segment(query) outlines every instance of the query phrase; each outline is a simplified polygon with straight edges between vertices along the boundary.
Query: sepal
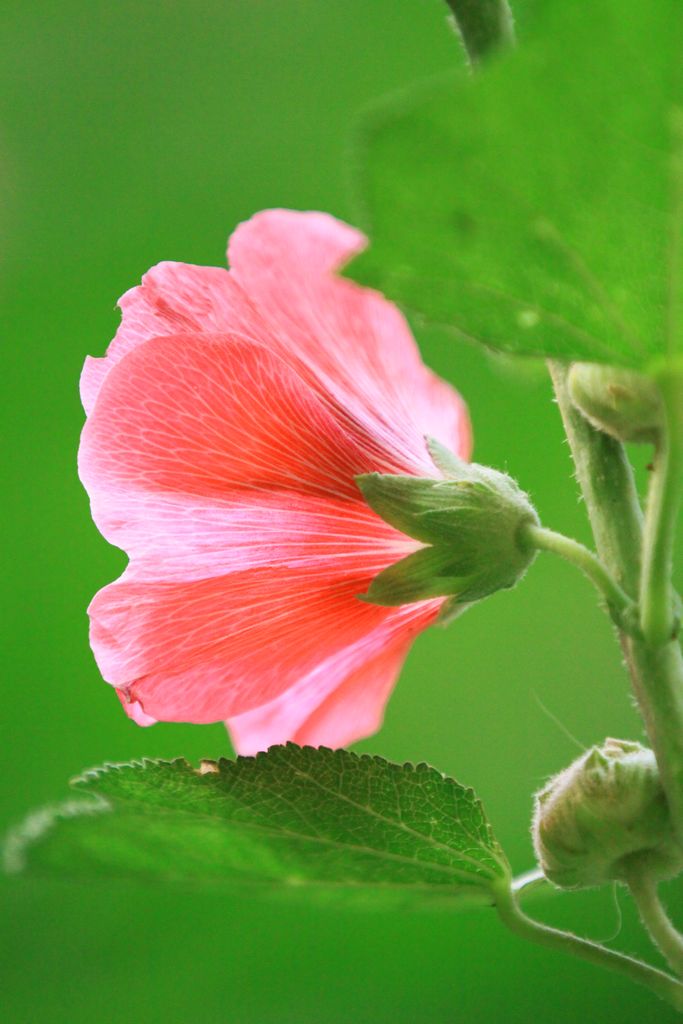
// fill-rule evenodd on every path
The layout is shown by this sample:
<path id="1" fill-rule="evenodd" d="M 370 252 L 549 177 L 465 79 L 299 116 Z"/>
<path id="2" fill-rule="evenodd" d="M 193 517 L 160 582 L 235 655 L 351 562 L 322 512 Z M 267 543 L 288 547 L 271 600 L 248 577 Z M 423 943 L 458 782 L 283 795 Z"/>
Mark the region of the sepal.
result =
<path id="1" fill-rule="evenodd" d="M 535 553 L 522 539 L 522 527 L 529 523 L 538 524 L 538 517 L 528 498 L 508 475 L 489 468 L 463 462 L 436 442 L 429 441 L 429 449 L 436 466 L 445 475 L 439 479 L 374 473 L 356 477 L 357 483 L 368 505 L 389 524 L 426 546 L 384 570 L 373 581 L 364 598 L 372 603 L 392 606 L 439 597 L 453 598 L 458 605 L 479 600 L 498 590 L 514 586 L 533 560 Z"/>

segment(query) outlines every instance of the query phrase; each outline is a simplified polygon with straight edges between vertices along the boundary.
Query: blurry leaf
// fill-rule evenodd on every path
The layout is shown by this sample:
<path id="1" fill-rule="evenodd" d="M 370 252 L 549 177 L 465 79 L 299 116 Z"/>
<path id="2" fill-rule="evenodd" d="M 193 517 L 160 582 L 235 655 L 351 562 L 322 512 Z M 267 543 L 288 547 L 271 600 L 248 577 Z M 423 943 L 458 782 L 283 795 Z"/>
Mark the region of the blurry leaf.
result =
<path id="1" fill-rule="evenodd" d="M 352 278 L 372 285 L 434 321 L 503 351 L 648 367 L 657 356 L 672 355 L 680 348 L 683 208 L 683 7 L 679 0 L 592 0 L 590 5 L 553 0 L 545 5 L 535 35 L 514 51 L 494 58 L 478 75 L 447 78 L 401 104 L 386 104 L 366 126 L 363 143 L 361 194 L 372 246 L 350 266 Z"/>
<path id="2" fill-rule="evenodd" d="M 202 774 L 183 760 L 147 762 L 97 768 L 74 782 L 83 798 L 30 816 L 8 839 L 5 853 L 8 870 L 76 877 L 131 877 L 150 881 L 199 882 L 237 886 L 252 884 L 292 890 L 304 888 L 381 905 L 393 902 L 419 902 L 428 897 L 484 904 L 492 903 L 491 886 L 510 877 L 506 858 L 495 840 L 475 793 L 426 765 L 396 765 L 375 757 L 288 744 L 251 758 L 206 763 Z"/>

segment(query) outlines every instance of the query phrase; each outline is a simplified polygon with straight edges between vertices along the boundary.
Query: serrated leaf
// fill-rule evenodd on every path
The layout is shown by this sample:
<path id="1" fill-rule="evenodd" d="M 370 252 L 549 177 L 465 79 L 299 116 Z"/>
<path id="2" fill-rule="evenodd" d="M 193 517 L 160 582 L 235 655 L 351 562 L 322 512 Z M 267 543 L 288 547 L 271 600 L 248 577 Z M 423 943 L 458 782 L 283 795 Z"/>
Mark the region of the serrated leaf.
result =
<path id="1" fill-rule="evenodd" d="M 9 870 L 82 877 L 116 877 L 235 886 L 248 884 L 284 890 L 307 889 L 381 905 L 437 898 L 479 904 L 492 903 L 492 887 L 509 877 L 509 868 L 474 792 L 426 765 L 399 765 L 341 750 L 302 748 L 289 744 L 251 758 L 218 761 L 202 774 L 184 760 L 135 763 L 101 768 L 87 773 L 73 784 L 82 798 L 32 816 L 7 839 L 5 854 Z"/>
<path id="2" fill-rule="evenodd" d="M 535 34 L 515 51 L 495 58 L 476 76 L 450 78 L 423 91 L 418 98 L 388 105 L 369 121 L 362 146 L 360 194 L 372 246 L 351 265 L 349 276 L 381 289 L 410 308 L 503 351 L 612 363 L 646 369 L 663 356 L 672 358 L 681 347 L 683 176 L 683 5 L 679 0 L 594 0 L 589 4 L 549 0 Z"/>

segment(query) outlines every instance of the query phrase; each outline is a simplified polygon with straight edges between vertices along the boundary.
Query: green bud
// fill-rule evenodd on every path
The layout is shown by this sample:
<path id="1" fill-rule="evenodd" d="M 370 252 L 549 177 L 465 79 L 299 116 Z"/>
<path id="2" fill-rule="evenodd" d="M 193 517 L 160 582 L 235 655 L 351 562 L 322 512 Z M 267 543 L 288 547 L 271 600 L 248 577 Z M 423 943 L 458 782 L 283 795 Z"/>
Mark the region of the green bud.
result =
<path id="1" fill-rule="evenodd" d="M 444 474 L 444 478 L 436 479 L 374 473 L 357 477 L 358 484 L 368 505 L 388 523 L 426 546 L 386 569 L 373 580 L 365 599 L 372 603 L 391 606 L 444 596 L 456 599 L 458 605 L 472 603 L 500 589 L 513 587 L 533 560 L 535 552 L 523 540 L 521 527 L 528 523 L 538 524 L 538 517 L 528 498 L 509 476 L 488 468 L 463 462 L 436 442 L 429 441 L 429 448 L 436 465 Z"/>
<path id="2" fill-rule="evenodd" d="M 568 377 L 568 389 L 573 402 L 594 427 L 624 442 L 653 443 L 657 441 L 663 425 L 663 412 L 661 398 L 656 382 L 650 377 L 632 371 L 591 363 L 574 363 L 571 368 Z"/>
<path id="3" fill-rule="evenodd" d="M 601 747 L 595 746 L 553 779 L 537 794 L 532 832 L 536 854 L 546 877 L 562 889 L 581 889 L 624 879 L 629 867 L 636 865 L 656 881 L 672 877 L 683 869 L 683 852 L 674 839 L 667 802 L 661 784 L 654 753 L 638 743 L 607 738 Z"/>

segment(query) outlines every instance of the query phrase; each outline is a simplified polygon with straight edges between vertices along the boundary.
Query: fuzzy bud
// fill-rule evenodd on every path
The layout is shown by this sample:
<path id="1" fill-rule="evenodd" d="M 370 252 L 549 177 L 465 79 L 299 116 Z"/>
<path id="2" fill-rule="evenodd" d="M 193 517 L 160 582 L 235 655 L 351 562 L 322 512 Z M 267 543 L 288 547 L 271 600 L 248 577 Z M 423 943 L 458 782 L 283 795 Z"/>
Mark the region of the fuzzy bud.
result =
<path id="1" fill-rule="evenodd" d="M 435 479 L 373 473 L 358 477 L 357 482 L 368 505 L 388 523 L 425 546 L 381 572 L 373 581 L 365 598 L 372 603 L 391 606 L 442 596 L 450 597 L 460 604 L 468 604 L 501 589 L 513 587 L 533 560 L 535 552 L 523 539 L 522 528 L 527 523 L 538 524 L 538 517 L 528 498 L 509 476 L 489 468 L 463 462 L 435 442 L 429 441 L 429 451 L 444 477 Z"/>
<path id="2" fill-rule="evenodd" d="M 532 832 L 536 854 L 547 879 L 563 889 L 580 889 L 624 879 L 630 865 L 637 864 L 656 881 L 672 877 L 683 869 L 683 852 L 674 839 L 667 802 L 661 784 L 654 753 L 638 743 L 607 738 L 601 746 L 595 746 L 555 777 L 537 794 Z"/>
<path id="3" fill-rule="evenodd" d="M 663 425 L 663 412 L 661 398 L 656 383 L 652 378 L 632 371 L 591 363 L 574 363 L 571 368 L 568 377 L 568 389 L 572 401 L 594 427 L 624 442 L 653 443 L 657 441 Z"/>

